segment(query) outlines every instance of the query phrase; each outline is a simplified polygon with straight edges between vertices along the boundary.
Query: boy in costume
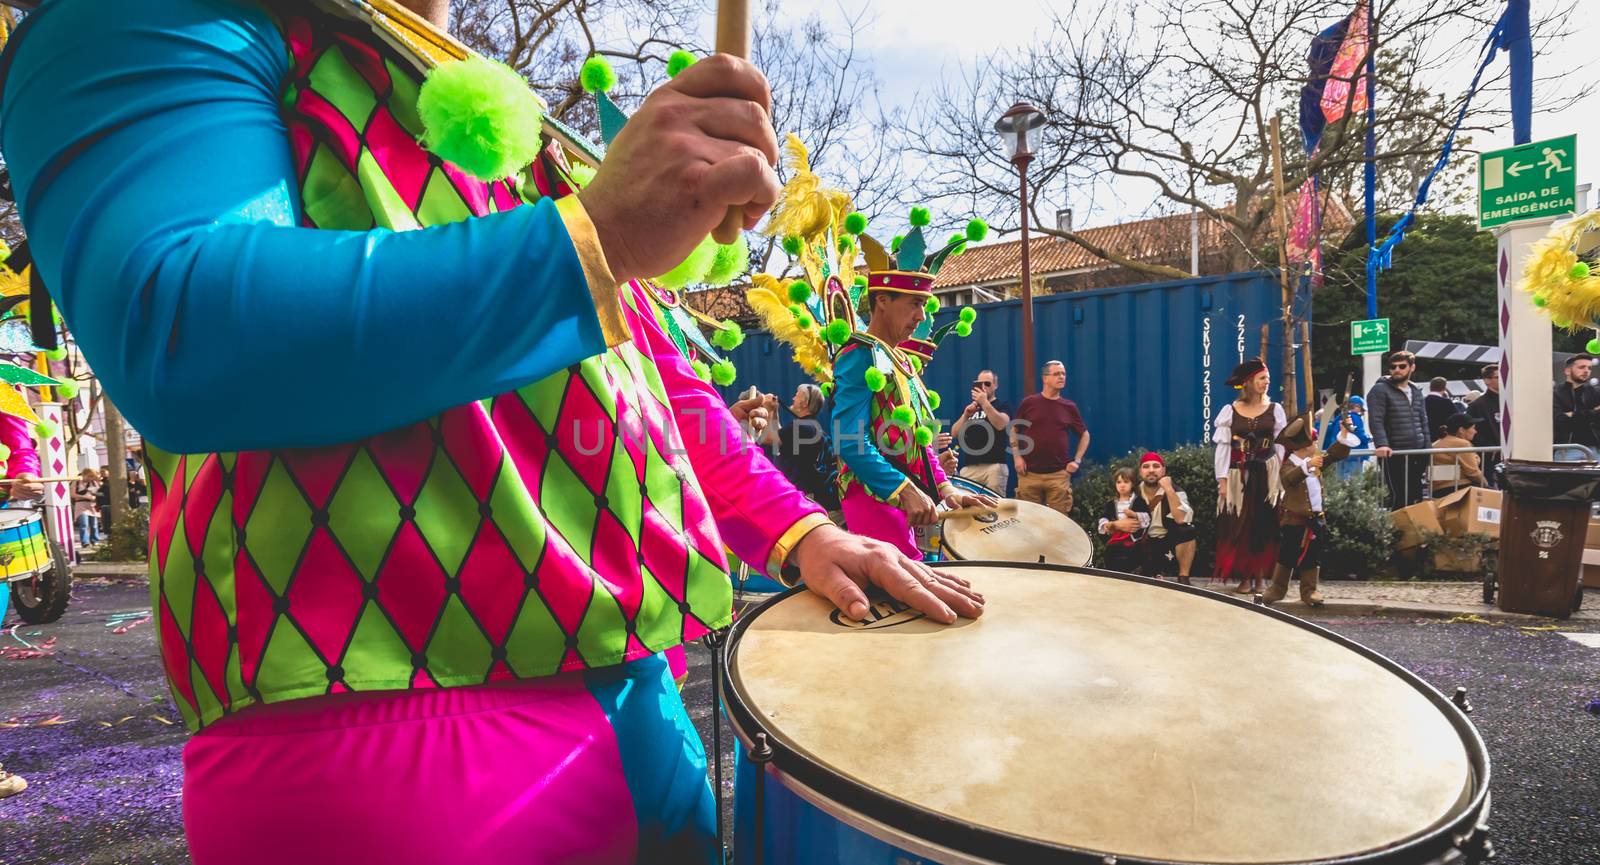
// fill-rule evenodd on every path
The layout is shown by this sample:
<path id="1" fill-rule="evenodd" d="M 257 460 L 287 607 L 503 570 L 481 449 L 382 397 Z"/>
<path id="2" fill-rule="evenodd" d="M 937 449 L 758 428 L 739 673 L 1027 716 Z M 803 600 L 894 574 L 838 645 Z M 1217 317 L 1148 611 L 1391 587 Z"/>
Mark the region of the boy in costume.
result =
<path id="1" fill-rule="evenodd" d="M 770 573 L 797 568 L 811 589 L 860 617 L 870 582 L 945 623 L 982 607 L 962 581 L 838 531 L 739 436 L 736 423 L 663 329 L 641 279 L 670 271 L 736 206 L 752 227 L 775 197 L 776 141 L 764 118 L 768 96 L 759 72 L 728 56 L 705 60 L 647 99 L 580 196 L 569 156 L 599 162 L 599 153 L 543 113 L 520 76 L 473 55 L 441 31 L 444 3 L 430 22 L 389 1 L 173 0 L 153 5 L 57 0 L 30 14 L 8 48 L 1 140 L 37 267 L 109 392 L 146 437 L 152 489 L 151 586 L 169 687 L 193 737 L 185 749 L 185 824 L 194 863 L 707 862 L 717 859 L 704 756 L 661 653 L 731 620 L 723 542 Z"/>
<path id="2" fill-rule="evenodd" d="M 1280 433 L 1275 443 L 1283 447 L 1288 454 L 1281 468 L 1283 496 L 1279 506 L 1280 540 L 1278 557 L 1271 584 L 1263 595 L 1263 602 L 1272 604 L 1286 597 L 1291 576 L 1298 571 L 1301 600 L 1309 606 L 1320 606 L 1324 601 L 1318 590 L 1321 557 L 1327 531 L 1323 510 L 1323 491 L 1321 476 L 1324 469 L 1346 458 L 1358 442 L 1348 418 L 1341 420 L 1341 432 L 1326 454 L 1317 447 L 1313 415 L 1307 412 L 1291 421 Z"/>

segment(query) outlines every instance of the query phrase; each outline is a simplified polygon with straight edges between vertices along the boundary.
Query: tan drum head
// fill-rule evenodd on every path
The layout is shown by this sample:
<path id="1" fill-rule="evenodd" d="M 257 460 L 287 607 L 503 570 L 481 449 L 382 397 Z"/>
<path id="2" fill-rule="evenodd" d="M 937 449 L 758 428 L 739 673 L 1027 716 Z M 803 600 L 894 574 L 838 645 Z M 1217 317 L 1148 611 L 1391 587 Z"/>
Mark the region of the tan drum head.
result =
<path id="1" fill-rule="evenodd" d="M 1086 532 L 1071 519 L 1044 505 L 1023 500 L 1002 500 L 1005 507 L 1000 512 L 975 516 L 959 516 L 946 519 L 942 525 L 942 542 L 946 550 L 954 559 L 1082 566 L 1090 564 L 1093 554 L 1092 542 Z M 1011 504 L 1016 506 L 1014 511 L 1007 512 Z"/>
<path id="2" fill-rule="evenodd" d="M 1288 616 L 1170 584 L 1017 565 L 955 565 L 988 599 L 983 617 L 943 627 L 883 603 L 866 626 L 839 617 L 823 599 L 807 592 L 793 593 L 761 609 L 735 629 L 727 674 L 730 713 L 747 739 L 758 728 L 773 743 L 775 768 L 851 812 L 958 855 L 948 861 L 1058 861 L 1069 852 L 1166 861 L 1232 863 L 1319 862 L 1376 851 L 1412 854 L 1469 833 L 1486 802 L 1487 764 L 1481 741 L 1461 714 L 1409 673 Z"/>

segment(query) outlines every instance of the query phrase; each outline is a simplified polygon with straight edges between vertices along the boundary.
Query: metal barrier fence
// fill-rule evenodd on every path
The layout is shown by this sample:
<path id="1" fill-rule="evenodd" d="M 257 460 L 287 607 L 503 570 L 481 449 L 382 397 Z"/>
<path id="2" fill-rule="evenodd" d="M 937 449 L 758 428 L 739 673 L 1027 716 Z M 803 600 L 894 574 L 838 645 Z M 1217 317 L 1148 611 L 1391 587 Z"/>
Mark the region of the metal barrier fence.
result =
<path id="1" fill-rule="evenodd" d="M 1378 457 L 1375 449 L 1352 450 L 1350 460 L 1363 462 L 1382 472 L 1390 492 L 1390 509 L 1395 510 L 1428 499 L 1439 498 L 1470 486 L 1497 488 L 1492 468 L 1501 458 L 1501 447 L 1393 449 L 1389 457 Z M 1552 460 L 1564 462 L 1592 462 L 1600 459 L 1595 450 L 1584 445 L 1558 444 L 1553 447 Z"/>

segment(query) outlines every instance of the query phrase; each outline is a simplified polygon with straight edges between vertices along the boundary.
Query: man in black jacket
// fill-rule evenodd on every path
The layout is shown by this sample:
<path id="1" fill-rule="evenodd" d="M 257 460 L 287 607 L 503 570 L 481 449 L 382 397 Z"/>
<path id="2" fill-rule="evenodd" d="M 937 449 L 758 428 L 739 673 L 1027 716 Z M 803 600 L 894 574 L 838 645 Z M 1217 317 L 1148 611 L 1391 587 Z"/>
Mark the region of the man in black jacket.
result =
<path id="1" fill-rule="evenodd" d="M 1565 361 L 1565 380 L 1555 385 L 1553 396 L 1553 427 L 1555 444 L 1574 443 L 1595 447 L 1600 446 L 1600 438 L 1595 431 L 1600 418 L 1595 412 L 1600 411 L 1600 395 L 1589 381 L 1594 357 L 1586 354 L 1577 354 Z"/>
<path id="2" fill-rule="evenodd" d="M 1387 366 L 1388 376 L 1374 384 L 1367 396 L 1368 422 L 1376 454 L 1381 460 L 1389 493 L 1389 507 L 1394 511 L 1422 500 L 1422 479 L 1429 459 L 1428 455 L 1392 456 L 1392 450 L 1426 449 L 1430 444 L 1423 389 L 1410 381 L 1415 369 L 1415 356 L 1409 352 L 1398 351 L 1391 354 Z"/>

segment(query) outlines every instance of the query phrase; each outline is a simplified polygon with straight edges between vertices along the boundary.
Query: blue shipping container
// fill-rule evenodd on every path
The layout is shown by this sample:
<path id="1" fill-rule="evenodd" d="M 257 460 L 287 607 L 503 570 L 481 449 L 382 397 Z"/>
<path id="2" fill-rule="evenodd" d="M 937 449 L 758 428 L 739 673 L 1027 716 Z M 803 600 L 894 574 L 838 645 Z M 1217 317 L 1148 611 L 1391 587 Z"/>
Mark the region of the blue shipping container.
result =
<path id="1" fill-rule="evenodd" d="M 1238 361 L 1260 354 L 1262 324 L 1269 324 L 1268 361 L 1275 381 L 1273 396 L 1278 399 L 1284 345 L 1280 288 L 1273 274 L 1255 272 L 1041 296 L 1034 301 L 1036 361 L 1061 360 L 1069 373 L 1064 395 L 1078 403 L 1091 433 L 1090 459 L 1102 462 L 1137 449 L 1165 449 L 1181 444 L 1209 441 L 1216 413 L 1234 397 L 1225 380 Z M 1022 396 L 1021 301 L 977 305 L 978 317 L 969 338 L 948 337 L 926 372 L 925 381 L 943 397 L 939 415 L 948 428 L 969 402 L 970 383 L 981 368 L 999 372 L 1001 397 L 1015 406 Z M 721 389 L 728 400 L 751 385 L 778 395 L 785 410 L 797 384 L 809 380 L 794 363 L 788 348 L 764 332 L 753 332 L 731 356 L 739 371 L 735 384 Z M 955 318 L 956 310 L 946 308 L 936 316 L 940 324 Z"/>

